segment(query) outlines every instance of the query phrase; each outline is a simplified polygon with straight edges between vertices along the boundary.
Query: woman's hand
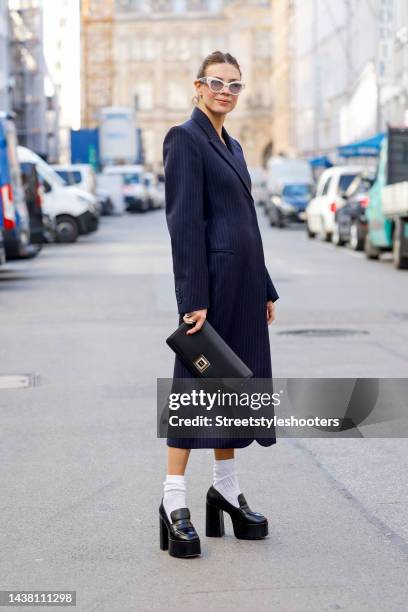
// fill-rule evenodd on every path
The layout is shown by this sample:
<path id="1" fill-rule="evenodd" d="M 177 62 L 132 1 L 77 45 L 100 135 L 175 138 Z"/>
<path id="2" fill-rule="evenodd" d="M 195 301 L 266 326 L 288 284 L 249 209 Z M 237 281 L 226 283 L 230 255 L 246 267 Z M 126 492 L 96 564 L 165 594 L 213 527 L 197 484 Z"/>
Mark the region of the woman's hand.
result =
<path id="1" fill-rule="evenodd" d="M 194 326 L 186 332 L 187 335 L 191 335 L 199 331 L 203 325 L 206 318 L 207 313 L 207 309 L 199 310 L 184 314 L 183 319 L 184 323 L 190 323 L 195 322 Z"/>
<path id="2" fill-rule="evenodd" d="M 266 313 L 267 323 L 269 325 L 274 321 L 275 317 L 275 303 L 270 300 L 268 301 L 267 302 L 267 309 Z"/>

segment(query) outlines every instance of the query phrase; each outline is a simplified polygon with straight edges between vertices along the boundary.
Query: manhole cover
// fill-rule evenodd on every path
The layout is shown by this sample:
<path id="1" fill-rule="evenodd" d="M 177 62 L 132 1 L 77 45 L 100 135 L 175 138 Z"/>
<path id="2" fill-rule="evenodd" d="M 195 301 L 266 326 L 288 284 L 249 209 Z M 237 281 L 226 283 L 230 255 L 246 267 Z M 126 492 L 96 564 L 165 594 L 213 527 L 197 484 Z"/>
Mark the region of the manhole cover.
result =
<path id="1" fill-rule="evenodd" d="M 329 329 L 319 328 L 310 328 L 308 329 L 304 329 L 288 330 L 277 332 L 277 334 L 284 335 L 306 336 L 309 337 L 336 337 L 357 335 L 364 334 L 368 334 L 369 332 L 365 330 L 345 329 L 339 329 L 333 328 Z"/>
<path id="2" fill-rule="evenodd" d="M 0 375 L 0 390 L 4 389 L 27 388 L 37 386 L 38 382 L 37 376 L 34 374 L 7 374 L 5 375 Z"/>
<path id="3" fill-rule="evenodd" d="M 400 320 L 408 321 L 408 312 L 391 312 L 392 316 Z"/>

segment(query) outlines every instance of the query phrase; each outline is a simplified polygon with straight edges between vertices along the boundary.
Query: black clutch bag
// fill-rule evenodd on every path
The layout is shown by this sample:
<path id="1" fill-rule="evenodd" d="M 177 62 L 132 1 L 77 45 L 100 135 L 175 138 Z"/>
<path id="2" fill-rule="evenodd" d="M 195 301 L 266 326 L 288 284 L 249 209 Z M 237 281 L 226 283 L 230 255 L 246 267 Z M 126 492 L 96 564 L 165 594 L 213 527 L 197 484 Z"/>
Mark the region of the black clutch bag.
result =
<path id="1" fill-rule="evenodd" d="M 253 377 L 253 373 L 223 339 L 206 319 L 200 331 L 187 336 L 186 331 L 194 325 L 183 323 L 165 340 L 169 347 L 175 352 L 186 367 L 197 378 L 213 378 L 228 379 L 238 378 L 247 379 Z"/>

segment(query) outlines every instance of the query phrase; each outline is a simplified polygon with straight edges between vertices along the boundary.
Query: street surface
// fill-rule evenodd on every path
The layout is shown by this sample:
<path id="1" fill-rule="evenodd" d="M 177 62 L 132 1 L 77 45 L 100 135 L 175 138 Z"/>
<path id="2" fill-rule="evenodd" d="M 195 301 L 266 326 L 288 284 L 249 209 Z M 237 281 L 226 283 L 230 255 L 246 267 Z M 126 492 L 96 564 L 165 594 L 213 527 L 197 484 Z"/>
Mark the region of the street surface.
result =
<path id="1" fill-rule="evenodd" d="M 156 438 L 156 378 L 172 376 L 173 355 L 164 340 L 178 325 L 169 238 L 163 210 L 117 218 L 102 218 L 99 231 L 68 245 L 47 245 L 35 260 L 8 262 L 0 271 L 1 375 L 33 374 L 34 387 L 0 390 L 2 492 L 1 499 L 1 589 L 77 590 L 77 610 L 84 612 L 126 612 L 158 610 L 316 612 L 338 610 L 353 612 L 404 612 L 408 599 L 408 444 L 406 439 L 280 439 L 271 449 L 254 445 L 237 452 L 240 484 L 251 507 L 269 517 L 270 535 L 265 541 L 236 541 L 226 516 L 227 536 L 221 540 L 205 538 L 205 495 L 212 478 L 212 450 L 193 450 L 187 472 L 188 504 L 202 541 L 202 558 L 178 560 L 159 550 L 159 508 L 165 471 L 166 440 Z M 276 303 L 277 319 L 270 327 L 273 372 L 275 377 L 406 377 L 408 372 L 408 272 L 395 270 L 388 256 L 378 262 L 368 261 L 363 254 L 307 239 L 302 226 L 281 230 L 268 227 L 262 210 L 257 208 L 268 269 L 281 298 Z M 282 332 L 313 328 L 354 330 L 359 333 L 342 337 L 289 335 Z"/>

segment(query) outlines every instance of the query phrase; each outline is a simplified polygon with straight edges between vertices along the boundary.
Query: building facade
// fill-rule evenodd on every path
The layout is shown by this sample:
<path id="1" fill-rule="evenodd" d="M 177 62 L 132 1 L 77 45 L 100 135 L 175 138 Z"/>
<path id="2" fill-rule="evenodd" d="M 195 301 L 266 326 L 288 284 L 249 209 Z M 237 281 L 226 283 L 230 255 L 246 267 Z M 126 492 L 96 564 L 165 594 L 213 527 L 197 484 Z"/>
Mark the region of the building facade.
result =
<path id="1" fill-rule="evenodd" d="M 293 80 L 291 76 L 291 71 L 293 67 L 293 42 L 290 25 L 292 20 L 293 0 L 274 0 L 272 4 L 273 15 L 272 19 L 273 35 L 273 57 L 271 85 L 273 100 L 272 128 L 273 132 L 273 149 L 270 153 L 277 154 L 294 155 L 294 137 L 293 133 L 294 121 L 292 105 L 293 97 L 292 90 Z"/>
<path id="2" fill-rule="evenodd" d="M 387 123 L 407 124 L 408 94 L 408 5 L 406 0 L 372 0 L 365 2 L 354 0 L 342 0 L 338 2 L 323 2 L 319 0 L 294 0 L 289 25 L 293 47 L 291 78 L 294 148 L 300 156 L 311 157 L 328 154 L 335 161 L 338 146 L 369 138 L 386 128 Z"/>
<path id="3" fill-rule="evenodd" d="M 141 128 L 146 162 L 156 168 L 162 162 L 162 144 L 165 133 L 172 126 L 188 119 L 193 107 L 192 98 L 195 93 L 193 82 L 203 58 L 214 50 L 228 51 L 237 58 L 247 85 L 231 117 L 227 117 L 225 126 L 244 146 L 248 165 L 261 165 L 272 141 L 272 100 L 270 84 L 272 65 L 272 23 L 270 2 L 262 0 L 245 2 L 228 0 L 150 0 L 86 0 L 82 2 L 81 21 L 81 44 L 82 48 L 81 89 L 82 127 L 93 127 L 98 124 L 100 109 L 104 106 L 124 106 L 136 109 L 137 125 Z"/>

